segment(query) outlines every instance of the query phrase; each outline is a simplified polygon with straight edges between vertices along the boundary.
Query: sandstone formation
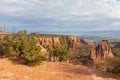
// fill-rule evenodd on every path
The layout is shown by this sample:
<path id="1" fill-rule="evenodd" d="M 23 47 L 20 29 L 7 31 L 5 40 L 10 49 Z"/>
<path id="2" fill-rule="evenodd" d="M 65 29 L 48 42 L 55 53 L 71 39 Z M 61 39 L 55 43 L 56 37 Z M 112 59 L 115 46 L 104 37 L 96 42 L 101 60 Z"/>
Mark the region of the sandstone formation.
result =
<path id="1" fill-rule="evenodd" d="M 40 34 L 32 33 L 32 35 L 34 35 L 37 39 L 39 42 L 39 44 L 45 48 L 48 44 L 49 45 L 60 43 L 62 40 L 66 40 L 67 44 L 70 48 L 74 48 L 76 45 L 83 44 L 79 41 L 81 40 L 76 36 L 72 36 L 62 35 L 56 35 L 44 34 Z"/>
<path id="2" fill-rule="evenodd" d="M 57 61 L 57 57 L 52 57 L 51 58 L 50 53 L 48 49 L 49 44 L 50 46 L 54 44 L 58 44 L 62 42 L 64 39 L 66 42 L 66 47 L 70 49 L 71 49 L 72 54 L 75 54 L 79 52 L 78 47 L 83 44 L 86 44 L 90 46 L 93 46 L 95 44 L 93 42 L 85 39 L 80 39 L 79 37 L 70 35 L 56 35 L 46 34 L 32 33 L 31 35 L 35 36 L 39 43 L 37 43 L 41 46 L 42 52 L 46 54 L 48 58 L 52 61 Z"/>
<path id="3" fill-rule="evenodd" d="M 91 49 L 90 55 L 90 59 L 94 60 L 92 61 L 97 61 L 106 60 L 113 57 L 113 54 L 111 50 L 111 47 L 108 40 L 102 40 L 101 43 Z"/>
<path id="4" fill-rule="evenodd" d="M 41 51 L 46 54 L 47 58 L 51 61 L 55 61 L 53 62 L 58 61 L 58 57 L 54 56 L 51 56 L 50 52 L 49 52 L 48 48 L 49 44 L 50 46 L 58 44 L 64 41 L 65 39 L 66 43 L 66 47 L 69 48 L 76 49 L 74 48 L 78 45 L 81 45 L 81 43 L 78 37 L 74 36 L 60 35 L 54 35 L 46 34 L 32 33 L 31 35 L 35 36 L 39 43 L 38 44 L 40 47 L 41 45 Z"/>
<path id="5" fill-rule="evenodd" d="M 66 40 L 67 44 L 70 48 L 75 48 L 76 45 L 86 44 L 90 46 L 93 46 L 94 44 L 94 42 L 90 40 L 84 39 L 80 39 L 79 37 L 70 35 L 57 35 L 45 34 L 33 33 L 30 35 L 34 35 L 37 39 L 38 40 L 40 45 L 44 47 L 48 46 L 46 45 L 56 44 L 61 42 L 61 40 Z"/>

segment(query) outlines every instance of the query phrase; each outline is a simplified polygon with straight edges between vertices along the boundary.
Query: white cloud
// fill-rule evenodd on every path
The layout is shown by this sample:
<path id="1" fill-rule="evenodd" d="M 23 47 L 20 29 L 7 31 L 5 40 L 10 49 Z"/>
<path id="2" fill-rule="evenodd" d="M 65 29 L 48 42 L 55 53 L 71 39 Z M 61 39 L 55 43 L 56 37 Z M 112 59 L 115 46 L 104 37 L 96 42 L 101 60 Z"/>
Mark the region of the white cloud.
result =
<path id="1" fill-rule="evenodd" d="M 111 25 L 116 26 L 120 26 L 120 21 L 119 22 L 115 22 Z"/>
<path id="2" fill-rule="evenodd" d="M 114 23 L 114 21 L 111 23 L 108 24 L 110 25 L 99 27 L 94 28 L 94 30 L 120 30 L 120 21 L 115 21 Z"/>
<path id="3" fill-rule="evenodd" d="M 120 18 L 120 9 L 119 11 L 120 5 L 114 5 L 110 3 L 120 3 L 113 0 L 3 0 L 5 1 L 1 1 L 0 5 L 1 9 L 0 7 L 0 13 L 3 13 L 7 11 L 8 12 L 12 13 L 14 16 L 14 12 L 19 13 L 16 15 L 25 16 L 31 16 L 29 15 L 40 17 L 46 16 L 50 17 L 49 16 L 57 18 L 65 18 L 65 17 L 69 19 L 70 18 L 74 19 L 72 18 L 75 16 L 89 16 L 98 15 L 102 15 L 110 17 Z M 21 11 L 25 10 L 24 11 L 24 12 Z"/>
<path id="4" fill-rule="evenodd" d="M 102 26 L 94 28 L 95 29 L 102 29 L 104 28 L 99 28 L 106 26 L 105 28 L 106 28 L 109 26 L 109 29 L 111 29 L 114 27 L 110 27 L 109 25 L 111 25 L 112 24 L 112 26 L 116 25 L 118 23 L 114 23 L 114 25 L 113 24 L 109 22 L 104 23 L 104 18 L 107 18 L 105 17 L 112 19 L 112 18 L 116 19 L 120 19 L 120 1 L 118 0 L 1 0 L 0 5 L 0 13 L 5 15 L 16 16 L 20 17 L 21 18 L 33 19 L 40 20 L 42 18 L 46 19 L 50 19 L 55 20 L 57 24 L 55 26 L 62 24 L 62 26 L 67 25 L 73 26 L 72 25 L 76 26 L 88 24 L 87 26 L 92 25 L 92 26 L 96 26 L 100 25 Z M 98 20 L 103 20 L 103 23 L 97 23 Z M 88 21 L 93 21 L 96 20 L 96 25 L 94 22 L 86 22 Z M 87 21 L 85 22 L 87 23 L 83 22 L 83 21 Z M 116 28 L 118 28 L 120 29 L 119 27 Z M 53 24 L 52 22 L 51 24 Z M 104 24 L 102 25 L 100 24 Z"/>
<path id="5" fill-rule="evenodd" d="M 18 0 L 6 0 L 9 2 L 18 2 Z"/>
<path id="6" fill-rule="evenodd" d="M 24 9 L 19 7 L 5 7 L 7 8 L 3 8 L 3 11 L 7 13 L 17 13 L 21 11 L 24 11 Z"/>

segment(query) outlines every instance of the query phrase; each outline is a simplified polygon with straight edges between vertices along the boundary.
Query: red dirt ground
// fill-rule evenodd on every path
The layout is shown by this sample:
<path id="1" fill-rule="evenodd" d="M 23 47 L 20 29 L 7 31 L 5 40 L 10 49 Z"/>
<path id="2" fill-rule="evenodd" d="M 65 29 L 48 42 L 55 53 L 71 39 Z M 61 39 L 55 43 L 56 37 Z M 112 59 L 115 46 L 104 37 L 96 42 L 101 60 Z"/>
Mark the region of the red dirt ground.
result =
<path id="1" fill-rule="evenodd" d="M 41 65 L 33 67 L 28 66 L 17 63 L 17 61 L 14 61 L 7 58 L 1 58 L 0 61 L 0 80 L 120 80 L 120 75 L 116 74 L 107 73 L 99 71 L 95 69 L 93 69 L 80 65 L 74 65 L 67 63 L 51 62 L 43 62 Z"/>

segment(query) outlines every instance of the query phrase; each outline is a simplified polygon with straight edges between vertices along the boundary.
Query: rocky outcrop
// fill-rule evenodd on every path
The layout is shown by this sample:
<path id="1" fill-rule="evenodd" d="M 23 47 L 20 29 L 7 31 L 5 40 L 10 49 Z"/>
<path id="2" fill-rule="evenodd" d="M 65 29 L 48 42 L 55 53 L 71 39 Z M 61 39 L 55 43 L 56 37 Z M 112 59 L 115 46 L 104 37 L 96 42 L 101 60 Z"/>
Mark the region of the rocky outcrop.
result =
<path id="1" fill-rule="evenodd" d="M 62 42 L 66 41 L 66 45 L 67 49 L 70 49 L 72 54 L 76 54 L 79 53 L 78 47 L 83 44 L 86 44 L 90 46 L 93 46 L 94 43 L 91 41 L 83 39 L 78 38 L 80 37 L 69 35 L 57 35 L 45 34 L 35 33 L 30 34 L 35 37 L 38 41 L 39 43 L 37 44 L 41 46 L 41 51 L 47 55 L 48 59 L 50 59 L 50 61 L 58 61 L 58 57 L 53 56 L 52 57 L 50 53 L 51 53 L 49 49 L 49 46 L 58 44 Z"/>
<path id="2" fill-rule="evenodd" d="M 66 40 L 68 47 L 73 48 L 77 45 L 83 44 L 79 41 L 81 40 L 76 36 L 72 36 L 62 35 L 56 35 L 44 34 L 32 33 L 32 35 L 34 35 L 37 39 L 40 45 L 44 47 L 44 48 L 48 45 L 56 44 L 61 42 L 62 40 Z"/>
<path id="3" fill-rule="evenodd" d="M 33 33 L 30 35 L 34 35 L 37 39 L 38 40 L 40 45 L 44 47 L 46 47 L 48 45 L 60 43 L 62 40 L 66 40 L 67 43 L 69 47 L 74 48 L 76 47 L 76 45 L 86 44 L 90 46 L 93 46 L 94 44 L 94 42 L 90 40 L 84 39 L 80 39 L 80 38 L 76 36 L 66 35 L 55 35 L 45 34 Z"/>
<path id="4" fill-rule="evenodd" d="M 101 43 L 96 46 L 93 47 L 90 52 L 90 59 L 94 60 L 92 61 L 97 61 L 106 60 L 113 57 L 113 54 L 111 50 L 111 47 L 108 40 L 102 40 Z"/>
<path id="5" fill-rule="evenodd" d="M 66 41 L 66 47 L 71 50 L 72 55 L 73 54 L 75 54 L 79 53 L 79 51 L 78 47 L 82 45 L 82 44 L 86 44 L 90 46 L 92 45 L 92 47 L 94 43 L 91 43 L 93 42 L 88 40 L 82 39 L 80 39 L 80 38 L 76 36 L 66 35 L 56 35 L 46 34 L 32 33 L 31 35 L 35 37 L 38 41 L 39 43 L 37 44 L 41 46 L 41 50 L 44 54 L 45 52 L 45 54 L 50 61 L 58 61 L 58 57 L 53 56 L 52 57 L 50 53 L 51 53 L 49 49 L 49 46 L 54 45 L 55 43 L 55 45 L 60 43 L 64 41 Z"/>

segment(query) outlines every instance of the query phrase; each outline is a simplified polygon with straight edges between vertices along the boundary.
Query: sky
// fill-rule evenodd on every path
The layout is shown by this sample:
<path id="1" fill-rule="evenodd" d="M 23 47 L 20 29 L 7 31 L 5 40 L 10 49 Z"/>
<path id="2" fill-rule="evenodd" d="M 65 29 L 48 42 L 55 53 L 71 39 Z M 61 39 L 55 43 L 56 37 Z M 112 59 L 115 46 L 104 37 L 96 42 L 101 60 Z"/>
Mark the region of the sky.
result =
<path id="1" fill-rule="evenodd" d="M 5 24 L 7 30 L 18 30 L 25 29 L 31 32 L 40 31 L 92 31 L 111 30 L 120 30 L 120 0 L 0 0 L 0 28 L 1 30 L 4 24 Z"/>

